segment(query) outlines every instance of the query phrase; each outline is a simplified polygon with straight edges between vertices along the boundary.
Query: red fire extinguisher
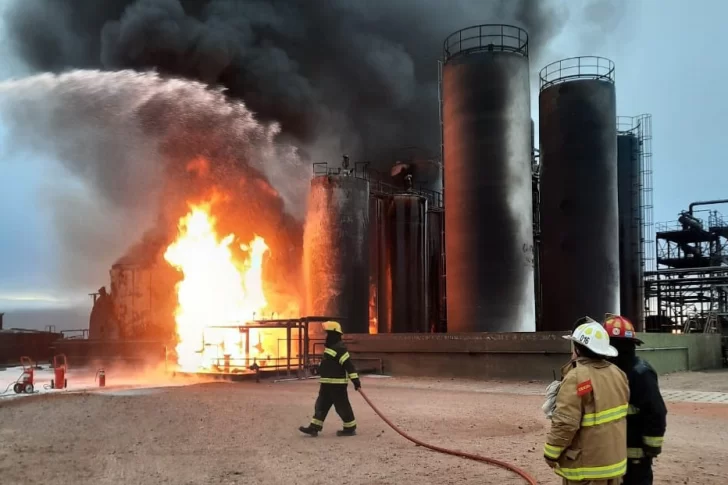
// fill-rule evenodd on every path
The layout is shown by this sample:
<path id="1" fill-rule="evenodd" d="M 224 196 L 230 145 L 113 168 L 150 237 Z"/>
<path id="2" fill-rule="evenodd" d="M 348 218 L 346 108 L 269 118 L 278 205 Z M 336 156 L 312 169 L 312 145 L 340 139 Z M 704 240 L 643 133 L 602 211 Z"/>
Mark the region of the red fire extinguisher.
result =
<path id="1" fill-rule="evenodd" d="M 102 368 L 97 371 L 96 377 L 98 380 L 99 387 L 105 387 L 105 372 Z"/>
<path id="2" fill-rule="evenodd" d="M 51 389 L 63 389 L 67 388 L 67 380 L 66 376 L 67 370 L 67 360 L 65 354 L 61 354 L 54 356 L 53 360 L 54 374 L 54 379 L 51 380 Z"/>

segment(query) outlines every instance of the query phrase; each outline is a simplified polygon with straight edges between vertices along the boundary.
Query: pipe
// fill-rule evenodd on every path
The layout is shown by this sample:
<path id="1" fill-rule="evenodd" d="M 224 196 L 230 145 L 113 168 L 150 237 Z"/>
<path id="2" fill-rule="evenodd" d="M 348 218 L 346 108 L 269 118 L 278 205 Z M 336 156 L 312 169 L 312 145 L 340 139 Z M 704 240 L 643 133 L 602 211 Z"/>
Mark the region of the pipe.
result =
<path id="1" fill-rule="evenodd" d="M 361 388 L 357 390 L 363 398 L 380 418 L 395 431 L 406 439 L 420 446 L 442 453 L 498 466 L 514 473 L 522 477 L 529 485 L 538 485 L 535 479 L 526 472 L 511 464 L 494 459 L 473 454 L 443 448 L 425 443 L 408 435 L 400 429 L 381 413 L 378 409 L 369 399 Z"/>
<path id="2" fill-rule="evenodd" d="M 689 204 L 689 208 L 688 211 L 691 216 L 693 215 L 693 209 L 695 206 L 710 205 L 721 204 L 728 203 L 728 199 L 716 199 L 718 200 L 699 201 L 693 202 Z"/>
<path id="3" fill-rule="evenodd" d="M 687 273 L 695 273 L 699 274 L 717 272 L 728 272 L 728 267 L 724 266 L 713 266 L 711 267 L 690 268 L 670 269 L 664 269 L 652 271 L 645 272 L 645 276 L 665 275 Z"/>

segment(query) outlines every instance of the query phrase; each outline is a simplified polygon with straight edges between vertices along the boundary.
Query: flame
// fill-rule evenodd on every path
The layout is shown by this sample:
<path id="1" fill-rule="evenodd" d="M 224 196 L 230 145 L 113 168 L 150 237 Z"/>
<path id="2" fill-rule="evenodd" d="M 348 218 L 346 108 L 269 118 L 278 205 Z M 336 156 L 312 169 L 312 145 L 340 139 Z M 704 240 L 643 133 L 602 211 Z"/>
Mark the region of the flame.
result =
<path id="1" fill-rule="evenodd" d="M 180 370 L 190 372 L 218 369 L 223 366 L 242 370 L 252 364 L 253 358 L 264 359 L 275 356 L 276 345 L 271 345 L 271 337 L 276 337 L 277 329 L 250 329 L 241 332 L 240 327 L 260 316 L 268 304 L 263 287 L 263 267 L 264 255 L 270 251 L 263 238 L 257 235 L 247 244 L 241 244 L 239 248 L 248 255 L 243 262 L 236 262 L 231 247 L 235 238 L 234 233 L 219 239 L 215 229 L 216 220 L 210 213 L 210 202 L 192 206 L 189 213 L 180 219 L 178 226 L 179 234 L 177 240 L 168 247 L 164 255 L 165 260 L 182 273 L 183 278 L 177 285 L 178 306 L 175 315 L 178 343 L 176 347 L 177 361 Z"/>

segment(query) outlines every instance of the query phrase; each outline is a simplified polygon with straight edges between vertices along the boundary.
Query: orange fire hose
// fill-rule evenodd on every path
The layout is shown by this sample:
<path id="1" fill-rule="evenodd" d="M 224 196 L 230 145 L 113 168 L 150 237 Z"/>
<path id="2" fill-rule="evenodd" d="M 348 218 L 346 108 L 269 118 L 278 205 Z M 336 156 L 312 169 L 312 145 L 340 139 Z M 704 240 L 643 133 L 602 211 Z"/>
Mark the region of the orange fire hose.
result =
<path id="1" fill-rule="evenodd" d="M 379 410 L 369 399 L 362 389 L 357 390 L 364 399 L 379 417 L 395 431 L 406 439 L 420 446 L 442 453 L 460 457 L 493 465 L 503 468 L 518 475 L 531 485 L 538 485 L 535 479 L 526 472 L 511 464 L 495 459 L 473 454 L 448 449 L 428 444 L 410 436 L 401 430 L 382 414 Z"/>

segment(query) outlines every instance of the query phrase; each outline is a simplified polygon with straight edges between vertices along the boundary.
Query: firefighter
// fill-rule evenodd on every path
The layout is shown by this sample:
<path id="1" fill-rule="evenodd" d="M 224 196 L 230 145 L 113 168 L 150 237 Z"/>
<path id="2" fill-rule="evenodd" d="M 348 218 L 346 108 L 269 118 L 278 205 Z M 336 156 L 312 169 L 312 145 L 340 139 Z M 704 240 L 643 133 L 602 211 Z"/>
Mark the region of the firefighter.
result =
<path id="1" fill-rule="evenodd" d="M 623 480 L 623 485 L 649 485 L 653 484 L 652 462 L 661 452 L 666 426 L 666 417 L 667 411 L 659 389 L 657 374 L 649 363 L 636 356 L 636 347 L 644 343 L 638 338 L 631 322 L 624 317 L 606 313 L 604 324 L 605 329 L 609 335 L 611 343 L 620 354 L 612 360 L 628 377 L 630 392 L 630 397 L 627 421 L 627 449 L 628 461 L 627 472 Z"/>
<path id="2" fill-rule="evenodd" d="M 336 432 L 337 436 L 352 436 L 356 434 L 356 423 L 353 411 L 347 394 L 348 378 L 353 382 L 355 390 L 361 389 L 361 382 L 347 350 L 341 339 L 343 334 L 341 326 L 338 322 L 330 321 L 323 323 L 323 327 L 327 334 L 323 358 L 319 367 L 320 385 L 319 394 L 315 404 L 315 412 L 310 424 L 306 427 L 300 427 L 299 431 L 314 437 L 322 430 L 325 419 L 332 405 L 343 422 L 343 429 Z"/>
<path id="3" fill-rule="evenodd" d="M 563 370 L 564 376 L 556 398 L 556 403 L 551 420 L 551 428 L 544 447 L 544 458 L 556 474 L 562 477 L 564 485 L 618 485 L 627 467 L 626 445 L 626 419 L 629 397 L 629 388 L 626 376 L 618 367 L 608 362 L 605 358 L 617 356 L 617 350 L 609 344 L 609 337 L 602 325 L 588 317 L 572 334 L 563 337 L 573 342 L 572 361 Z"/>

